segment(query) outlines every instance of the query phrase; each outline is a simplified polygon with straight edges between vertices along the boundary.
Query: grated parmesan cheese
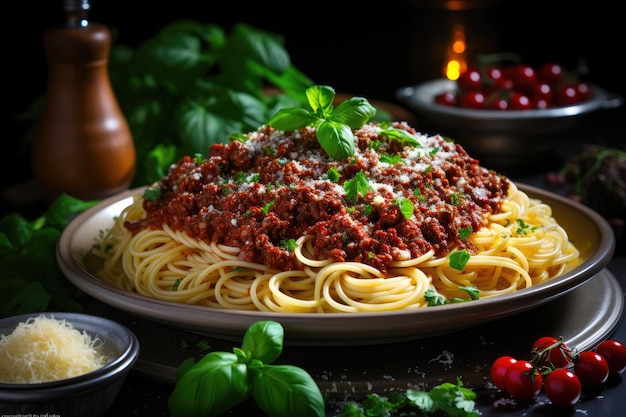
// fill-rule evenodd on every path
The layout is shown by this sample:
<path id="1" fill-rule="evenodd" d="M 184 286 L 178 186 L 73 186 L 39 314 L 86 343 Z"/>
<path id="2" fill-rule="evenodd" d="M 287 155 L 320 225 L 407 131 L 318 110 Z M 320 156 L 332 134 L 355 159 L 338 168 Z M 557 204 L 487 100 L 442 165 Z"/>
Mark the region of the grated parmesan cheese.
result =
<path id="1" fill-rule="evenodd" d="M 39 383 L 71 378 L 97 369 L 105 365 L 109 359 L 101 350 L 101 341 L 97 337 L 93 339 L 84 330 L 82 333 L 65 320 L 57 320 L 51 317 L 38 316 L 20 323 L 10 335 L 0 335 L 0 382 L 7 383 Z"/>

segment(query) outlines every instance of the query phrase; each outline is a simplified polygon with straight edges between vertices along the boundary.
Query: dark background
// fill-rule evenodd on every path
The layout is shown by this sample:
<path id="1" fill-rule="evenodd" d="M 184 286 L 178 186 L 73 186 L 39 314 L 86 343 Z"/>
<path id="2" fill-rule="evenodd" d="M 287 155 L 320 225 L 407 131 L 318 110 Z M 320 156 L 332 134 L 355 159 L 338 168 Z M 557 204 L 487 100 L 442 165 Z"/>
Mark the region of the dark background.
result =
<path id="1" fill-rule="evenodd" d="M 373 99 L 395 101 L 395 91 L 400 87 L 440 77 L 443 63 L 442 52 L 449 41 L 451 24 L 464 23 L 470 53 L 512 52 L 520 55 L 528 63 L 535 65 L 554 60 L 572 70 L 582 58 L 590 68 L 584 79 L 626 97 L 626 86 L 623 62 L 626 51 L 622 14 L 617 12 L 609 0 L 580 3 L 568 1 L 450 0 L 388 0 L 367 5 L 363 2 L 318 0 L 314 2 L 231 0 L 224 2 L 181 0 L 162 2 L 143 0 L 92 0 L 91 20 L 109 25 L 117 36 L 116 43 L 134 46 L 151 37 L 168 22 L 179 19 L 188 19 L 217 24 L 228 30 L 235 23 L 242 22 L 283 36 L 293 63 L 316 83 L 331 85 L 338 91 Z M 2 142 L 7 147 L 2 153 L 2 188 L 29 179 L 28 148 L 23 146 L 25 132 L 30 127 L 15 120 L 44 89 L 48 71 L 40 37 L 46 29 L 62 22 L 61 0 L 34 0 L 23 2 L 12 2 L 3 10 L 5 94 L 8 98 L 3 115 L 9 128 Z M 444 7 L 454 3 L 472 7 L 459 11 L 448 11 Z"/>

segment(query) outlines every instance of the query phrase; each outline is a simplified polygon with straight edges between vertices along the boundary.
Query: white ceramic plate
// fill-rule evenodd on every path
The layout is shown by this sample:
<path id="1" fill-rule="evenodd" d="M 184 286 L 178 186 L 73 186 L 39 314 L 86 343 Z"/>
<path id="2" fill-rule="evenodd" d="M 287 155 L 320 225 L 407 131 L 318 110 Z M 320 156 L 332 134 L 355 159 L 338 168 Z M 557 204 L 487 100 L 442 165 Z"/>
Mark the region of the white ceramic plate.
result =
<path id="1" fill-rule="evenodd" d="M 65 228 L 58 245 L 58 260 L 61 270 L 72 283 L 87 294 L 104 303 L 128 313 L 173 327 L 209 336 L 231 340 L 239 340 L 251 324 L 260 320 L 272 320 L 280 322 L 285 329 L 286 343 L 296 345 L 357 345 L 386 343 L 424 338 L 464 329 L 529 310 L 562 296 L 600 272 L 609 262 L 615 247 L 613 232 L 604 218 L 591 209 L 560 196 L 535 187 L 519 184 L 519 188 L 550 205 L 557 220 L 567 231 L 571 240 L 580 248 L 585 261 L 578 267 L 562 276 L 536 286 L 499 297 L 408 311 L 374 313 L 290 314 L 225 310 L 158 300 L 119 289 L 97 278 L 86 262 L 86 256 L 98 237 L 113 224 L 113 219 L 131 202 L 134 194 L 141 193 L 142 189 L 131 190 L 105 200 L 78 216 Z"/>

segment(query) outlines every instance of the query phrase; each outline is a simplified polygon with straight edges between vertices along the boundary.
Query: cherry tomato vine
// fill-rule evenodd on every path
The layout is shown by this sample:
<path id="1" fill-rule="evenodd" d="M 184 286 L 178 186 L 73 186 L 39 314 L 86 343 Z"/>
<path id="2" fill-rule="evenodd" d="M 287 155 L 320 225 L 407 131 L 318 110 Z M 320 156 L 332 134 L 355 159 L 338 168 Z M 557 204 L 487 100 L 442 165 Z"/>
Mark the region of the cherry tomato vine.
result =
<path id="1" fill-rule="evenodd" d="M 626 346 L 616 340 L 609 339 L 602 342 L 592 349 L 579 352 L 565 343 L 562 337 L 544 336 L 537 339 L 532 345 L 529 359 L 520 359 L 507 355 L 500 356 L 491 364 L 490 373 L 493 384 L 500 390 L 507 393 L 516 400 L 531 400 L 543 390 L 547 397 L 554 405 L 562 407 L 571 407 L 579 401 L 584 390 L 595 391 L 602 389 L 612 377 L 616 377 L 626 371 Z"/>

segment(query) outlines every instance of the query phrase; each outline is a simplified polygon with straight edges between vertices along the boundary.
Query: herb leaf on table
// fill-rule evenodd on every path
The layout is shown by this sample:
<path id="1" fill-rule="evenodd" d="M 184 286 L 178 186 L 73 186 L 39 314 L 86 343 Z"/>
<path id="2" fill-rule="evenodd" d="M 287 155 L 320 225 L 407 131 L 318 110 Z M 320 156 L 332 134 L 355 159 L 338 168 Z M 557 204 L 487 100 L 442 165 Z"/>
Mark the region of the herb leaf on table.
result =
<path id="1" fill-rule="evenodd" d="M 56 257 L 56 247 L 62 231 L 66 227 L 72 216 L 95 205 L 98 201 L 83 201 L 62 193 L 50 206 L 43 215 L 33 220 L 28 220 L 18 213 L 11 213 L 0 219 L 0 318 L 32 312 L 43 312 L 52 310 L 81 312 L 83 308 L 76 299 L 79 292 L 63 275 L 58 265 Z"/>

